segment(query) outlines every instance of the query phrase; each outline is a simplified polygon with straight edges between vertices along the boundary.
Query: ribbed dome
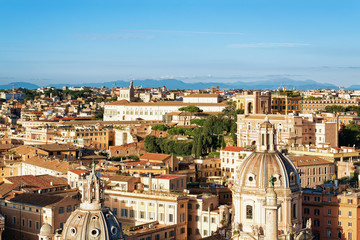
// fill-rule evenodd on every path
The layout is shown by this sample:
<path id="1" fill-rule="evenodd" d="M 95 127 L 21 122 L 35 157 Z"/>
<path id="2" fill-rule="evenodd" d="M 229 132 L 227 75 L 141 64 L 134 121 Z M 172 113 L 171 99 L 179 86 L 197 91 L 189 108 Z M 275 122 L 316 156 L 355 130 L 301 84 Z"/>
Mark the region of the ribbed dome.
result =
<path id="1" fill-rule="evenodd" d="M 122 231 L 122 226 L 109 208 L 103 207 L 104 193 L 104 183 L 95 172 L 95 165 L 93 162 L 93 169 L 91 173 L 83 182 L 81 189 L 82 197 L 82 201 L 79 208 L 75 210 L 67 220 L 61 235 L 61 240 L 123 240 L 124 238 Z"/>
<path id="2" fill-rule="evenodd" d="M 237 171 L 234 188 L 238 189 L 242 187 L 246 188 L 263 189 L 265 190 L 270 184 L 269 179 L 272 175 L 274 178 L 274 183 L 275 189 L 279 189 L 290 188 L 296 191 L 300 186 L 299 177 L 295 165 L 285 156 L 277 151 L 267 153 L 265 152 L 255 152 L 250 155 L 245 159 L 240 167 Z"/>
<path id="3" fill-rule="evenodd" d="M 109 209 L 105 208 L 101 210 L 90 211 L 86 211 L 79 209 L 72 213 L 68 219 L 64 227 L 62 234 L 62 238 L 68 240 L 91 240 L 95 239 L 100 240 L 112 240 L 123 239 L 121 225 L 117 219 Z"/>
<path id="4" fill-rule="evenodd" d="M 53 234 L 52 226 L 46 223 L 45 224 L 44 223 L 40 229 L 40 234 L 38 235 L 43 236 L 48 236 Z"/>

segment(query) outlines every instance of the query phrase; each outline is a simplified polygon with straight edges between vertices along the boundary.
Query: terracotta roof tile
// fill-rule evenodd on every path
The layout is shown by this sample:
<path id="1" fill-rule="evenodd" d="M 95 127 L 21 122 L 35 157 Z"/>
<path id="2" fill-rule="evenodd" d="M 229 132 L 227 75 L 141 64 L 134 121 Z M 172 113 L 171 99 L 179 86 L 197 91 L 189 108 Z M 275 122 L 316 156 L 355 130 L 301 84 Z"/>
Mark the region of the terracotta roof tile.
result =
<path id="1" fill-rule="evenodd" d="M 172 156 L 167 154 L 150 153 L 147 153 L 143 155 L 140 158 L 140 160 L 154 160 L 163 161 Z"/>
<path id="2" fill-rule="evenodd" d="M 333 163 L 322 158 L 317 156 L 306 155 L 304 156 L 291 156 L 289 157 L 292 162 L 293 160 L 294 165 L 297 167 L 307 166 L 318 165 L 331 164 Z"/>
<path id="3" fill-rule="evenodd" d="M 239 152 L 244 150 L 244 147 L 229 146 L 226 147 L 222 149 L 222 151 L 226 151 Z"/>

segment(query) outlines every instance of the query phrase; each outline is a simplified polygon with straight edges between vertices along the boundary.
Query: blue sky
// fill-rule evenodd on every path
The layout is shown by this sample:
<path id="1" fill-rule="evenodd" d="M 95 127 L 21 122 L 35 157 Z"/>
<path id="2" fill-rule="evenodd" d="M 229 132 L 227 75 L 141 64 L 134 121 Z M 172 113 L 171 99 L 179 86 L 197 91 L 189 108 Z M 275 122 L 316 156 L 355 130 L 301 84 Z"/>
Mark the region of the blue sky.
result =
<path id="1" fill-rule="evenodd" d="M 360 1 L 332 0 L 288 0 L 284 1 L 272 0 L 238 0 L 234 1 L 220 0 L 165 0 L 161 1 L 145 0 L 85 0 L 0 0 L 0 84 L 15 81 L 26 81 L 38 84 L 89 82 L 152 78 L 175 78 L 187 81 L 252 81 L 286 77 L 298 80 L 313 80 L 347 86 L 360 82 L 360 33 L 359 29 L 360 17 Z"/>

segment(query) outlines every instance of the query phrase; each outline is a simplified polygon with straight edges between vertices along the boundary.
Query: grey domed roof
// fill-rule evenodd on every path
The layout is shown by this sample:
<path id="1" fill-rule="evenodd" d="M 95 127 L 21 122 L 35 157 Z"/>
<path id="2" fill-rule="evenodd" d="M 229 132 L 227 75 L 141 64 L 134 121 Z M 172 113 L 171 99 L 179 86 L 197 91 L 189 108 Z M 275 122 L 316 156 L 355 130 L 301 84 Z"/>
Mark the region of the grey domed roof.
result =
<path id="1" fill-rule="evenodd" d="M 95 173 L 95 164 L 93 164 L 93 169 L 90 175 L 84 180 L 82 186 L 81 184 L 82 201 L 79 208 L 75 210 L 67 220 L 61 235 L 61 239 L 72 240 L 117 240 L 124 239 L 122 231 L 122 225 L 108 208 L 103 207 L 104 191 L 104 182 Z"/>
<path id="2" fill-rule="evenodd" d="M 250 189 L 265 189 L 270 186 L 269 179 L 272 175 L 275 180 L 274 184 L 276 189 L 284 189 L 288 188 L 294 191 L 299 189 L 300 183 L 298 173 L 295 166 L 292 161 L 278 151 L 272 152 L 255 152 L 250 155 L 244 160 L 242 164 L 236 172 L 236 176 L 234 189 L 238 189 L 242 187 Z"/>
<path id="3" fill-rule="evenodd" d="M 40 234 L 38 235 L 43 236 L 48 236 L 53 234 L 52 226 L 49 224 L 45 223 L 45 225 L 44 223 L 40 229 Z"/>
<path id="4" fill-rule="evenodd" d="M 117 219 L 109 209 L 105 208 L 101 210 L 90 211 L 78 209 L 74 212 L 70 216 L 67 221 L 62 232 L 62 239 L 71 240 L 85 240 L 89 239 L 106 240 L 114 240 L 123 239 L 122 233 L 122 229 L 121 225 Z"/>

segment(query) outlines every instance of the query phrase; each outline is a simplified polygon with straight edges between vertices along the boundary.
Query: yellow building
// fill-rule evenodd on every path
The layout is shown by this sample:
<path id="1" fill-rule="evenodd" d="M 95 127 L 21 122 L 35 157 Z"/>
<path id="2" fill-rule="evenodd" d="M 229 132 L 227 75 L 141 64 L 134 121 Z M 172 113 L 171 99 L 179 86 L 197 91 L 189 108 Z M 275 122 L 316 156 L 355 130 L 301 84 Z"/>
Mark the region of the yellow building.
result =
<path id="1" fill-rule="evenodd" d="M 6 159 L 8 160 L 3 159 L 1 160 L 0 161 L 0 182 L 2 182 L 4 178 L 13 176 L 17 176 L 21 175 L 21 163 L 20 161 L 12 160 Z"/>
<path id="2" fill-rule="evenodd" d="M 272 94 L 271 99 L 271 113 L 276 114 L 286 114 L 295 112 L 296 113 L 300 113 L 301 111 L 301 99 L 300 95 L 296 95 L 294 96 L 292 92 L 285 92 L 281 91 L 283 92 L 279 92 Z"/>
<path id="3" fill-rule="evenodd" d="M 236 109 L 244 110 L 245 115 L 246 114 L 261 114 L 270 113 L 271 105 L 271 93 L 269 92 L 262 92 L 258 91 L 250 92 L 252 91 L 247 91 L 235 96 Z"/>

